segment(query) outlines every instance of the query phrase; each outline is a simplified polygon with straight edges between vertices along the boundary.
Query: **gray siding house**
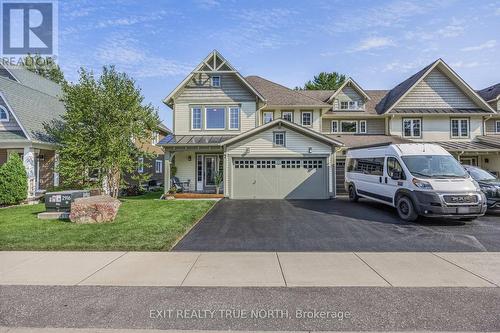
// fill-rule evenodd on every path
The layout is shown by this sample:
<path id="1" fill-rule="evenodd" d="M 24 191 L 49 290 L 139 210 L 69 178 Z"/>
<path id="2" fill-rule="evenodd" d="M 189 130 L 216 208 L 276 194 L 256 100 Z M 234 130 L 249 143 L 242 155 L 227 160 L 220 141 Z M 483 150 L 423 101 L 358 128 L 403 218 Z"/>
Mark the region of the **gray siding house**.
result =
<path id="1" fill-rule="evenodd" d="M 476 92 L 442 60 L 438 59 L 390 90 L 365 90 L 351 78 L 335 91 L 296 91 L 258 76 L 242 76 L 218 51 L 213 51 L 164 99 L 164 103 L 173 109 L 173 134 L 158 142 L 165 152 L 165 183 L 170 179 L 170 165 L 175 164 L 177 172 L 176 176 L 193 192 L 215 192 L 217 174 L 222 176 L 223 195 L 230 198 L 297 199 L 320 199 L 332 197 L 343 191 L 345 152 L 347 148 L 376 143 L 430 142 L 440 144 L 463 163 L 477 165 L 500 174 L 500 118 L 498 112 L 498 85 Z"/>

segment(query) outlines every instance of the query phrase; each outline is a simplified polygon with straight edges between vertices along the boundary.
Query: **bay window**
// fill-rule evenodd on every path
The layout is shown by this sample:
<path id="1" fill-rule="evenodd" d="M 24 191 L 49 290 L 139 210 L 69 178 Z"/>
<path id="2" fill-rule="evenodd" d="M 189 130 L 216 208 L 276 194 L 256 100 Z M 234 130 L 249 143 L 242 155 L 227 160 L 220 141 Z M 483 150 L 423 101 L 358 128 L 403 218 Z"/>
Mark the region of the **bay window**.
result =
<path id="1" fill-rule="evenodd" d="M 454 138 L 467 138 L 469 135 L 469 119 L 465 118 L 461 118 L 463 119 L 451 119 L 451 136 Z"/>
<path id="2" fill-rule="evenodd" d="M 205 109 L 205 117 L 206 129 L 211 130 L 221 130 L 225 129 L 225 108 L 223 107 L 208 107 L 206 108 Z"/>
<path id="3" fill-rule="evenodd" d="M 421 136 L 421 119 L 417 118 L 404 118 L 403 121 L 403 136 L 405 137 L 420 138 Z"/>

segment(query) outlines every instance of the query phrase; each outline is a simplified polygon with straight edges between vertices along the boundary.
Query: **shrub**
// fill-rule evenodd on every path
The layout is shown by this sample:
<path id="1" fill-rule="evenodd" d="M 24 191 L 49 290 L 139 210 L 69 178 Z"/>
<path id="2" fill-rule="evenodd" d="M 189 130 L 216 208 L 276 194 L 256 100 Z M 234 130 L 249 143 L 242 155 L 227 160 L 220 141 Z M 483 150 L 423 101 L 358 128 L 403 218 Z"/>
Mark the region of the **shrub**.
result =
<path id="1" fill-rule="evenodd" d="M 0 167 L 0 205 L 11 205 L 20 203 L 27 198 L 28 184 L 28 178 L 22 161 L 18 154 L 11 154 L 9 157 L 7 162 Z"/>

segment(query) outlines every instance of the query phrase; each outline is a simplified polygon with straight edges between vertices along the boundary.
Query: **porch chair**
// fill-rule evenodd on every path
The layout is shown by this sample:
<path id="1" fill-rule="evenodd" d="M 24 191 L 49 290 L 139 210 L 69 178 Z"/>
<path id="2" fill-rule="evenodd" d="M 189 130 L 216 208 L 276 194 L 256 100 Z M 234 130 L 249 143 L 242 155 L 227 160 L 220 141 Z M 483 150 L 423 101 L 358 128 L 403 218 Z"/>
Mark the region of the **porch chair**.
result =
<path id="1" fill-rule="evenodd" d="M 171 183 L 172 187 L 174 187 L 179 191 L 180 189 L 180 192 L 188 192 L 189 190 L 190 180 L 183 182 L 180 181 L 179 178 L 174 176 L 174 177 L 171 178 Z"/>

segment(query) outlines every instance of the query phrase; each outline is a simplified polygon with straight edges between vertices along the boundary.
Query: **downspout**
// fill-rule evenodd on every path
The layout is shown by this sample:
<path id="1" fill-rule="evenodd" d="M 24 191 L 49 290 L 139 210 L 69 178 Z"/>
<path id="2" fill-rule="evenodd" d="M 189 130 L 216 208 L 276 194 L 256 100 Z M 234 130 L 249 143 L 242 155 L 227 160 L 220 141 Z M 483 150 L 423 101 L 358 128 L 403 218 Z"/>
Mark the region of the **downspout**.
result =
<path id="1" fill-rule="evenodd" d="M 256 127 L 258 127 L 260 125 L 261 121 L 260 122 L 261 115 L 261 111 L 268 105 L 266 101 L 264 101 L 264 105 L 261 107 L 257 109 L 256 114 L 257 112 L 256 123 Z"/>
<path id="2" fill-rule="evenodd" d="M 393 135 L 391 133 L 391 121 L 395 116 L 393 113 L 389 118 L 385 118 L 388 120 L 387 128 L 387 132 L 389 136 Z"/>

